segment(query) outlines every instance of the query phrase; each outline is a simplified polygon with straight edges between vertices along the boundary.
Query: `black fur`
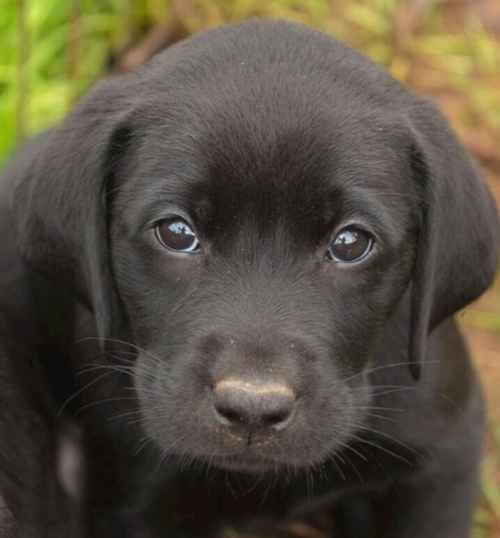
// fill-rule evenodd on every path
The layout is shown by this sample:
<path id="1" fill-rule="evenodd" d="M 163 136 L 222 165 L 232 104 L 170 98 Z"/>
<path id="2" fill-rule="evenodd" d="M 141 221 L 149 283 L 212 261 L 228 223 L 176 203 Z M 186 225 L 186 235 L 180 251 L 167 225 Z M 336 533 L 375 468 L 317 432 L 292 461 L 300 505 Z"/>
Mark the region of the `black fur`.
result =
<path id="1" fill-rule="evenodd" d="M 45 412 L 31 443 L 53 443 L 57 436 L 56 410 L 60 409 L 82 427 L 86 460 L 85 536 L 172 536 L 215 536 L 224 525 L 255 529 L 330 504 L 337 510 L 337 536 L 400 538 L 467 538 L 470 528 L 484 420 L 481 390 L 463 342 L 451 316 L 481 294 L 493 280 L 497 264 L 498 223 L 495 205 L 477 170 L 433 104 L 410 93 L 369 60 L 331 38 L 301 26 L 280 22 L 253 21 L 208 32 L 172 47 L 137 72 L 100 83 L 60 126 L 44 134 L 18 155 L 2 179 L 3 199 L 11 205 L 3 211 L 2 285 L 5 323 L 2 383 L 43 396 Z M 283 383 L 296 395 L 293 418 L 284 429 L 234 431 L 215 420 L 214 385 L 228 377 Z M 36 504 L 36 495 L 25 496 L 28 485 L 10 486 L 9 469 L 37 467 L 36 453 L 12 450 L 3 440 L 0 446 L 0 487 L 14 518 Z M 343 265 L 324 257 L 335 232 L 354 223 L 375 236 L 373 254 L 357 264 Z M 201 254 L 170 253 L 155 239 L 154 224 L 172 213 L 190 220 L 202 244 Z M 0 423 L 1 437 L 29 443 L 11 418 L 21 409 L 15 399 Z M 44 522 L 34 521 L 30 530 L 34 536 L 67 536 L 68 530 L 43 535 Z M 26 385 L 28 364 L 32 364 L 41 380 Z M 40 405 L 31 399 L 22 413 L 40 415 Z"/>

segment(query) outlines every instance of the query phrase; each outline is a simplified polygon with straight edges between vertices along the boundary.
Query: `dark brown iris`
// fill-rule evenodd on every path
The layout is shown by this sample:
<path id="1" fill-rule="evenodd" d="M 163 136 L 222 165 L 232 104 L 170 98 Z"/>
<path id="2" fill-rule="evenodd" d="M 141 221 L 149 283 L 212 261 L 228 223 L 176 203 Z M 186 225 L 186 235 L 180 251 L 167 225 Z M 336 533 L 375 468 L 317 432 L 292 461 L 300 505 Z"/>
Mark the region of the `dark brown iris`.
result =
<path id="1" fill-rule="evenodd" d="M 199 241 L 196 235 L 188 223 L 183 219 L 176 216 L 160 221 L 156 227 L 156 233 L 158 238 L 162 245 L 172 250 L 182 252 L 196 252 L 199 248 Z"/>
<path id="2" fill-rule="evenodd" d="M 348 227 L 340 231 L 331 243 L 328 250 L 328 256 L 333 260 L 345 262 L 352 262 L 359 261 L 365 257 L 371 250 L 373 243 L 371 235 L 364 231 L 353 227 Z"/>

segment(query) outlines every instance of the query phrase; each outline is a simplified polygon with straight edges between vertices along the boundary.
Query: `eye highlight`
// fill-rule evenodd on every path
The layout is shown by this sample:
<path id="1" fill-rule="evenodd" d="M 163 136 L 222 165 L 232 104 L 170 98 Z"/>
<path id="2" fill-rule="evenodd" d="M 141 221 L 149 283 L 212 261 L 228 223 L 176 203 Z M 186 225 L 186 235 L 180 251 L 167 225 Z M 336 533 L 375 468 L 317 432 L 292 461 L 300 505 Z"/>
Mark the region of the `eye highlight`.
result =
<path id="1" fill-rule="evenodd" d="M 160 244 L 170 250 L 185 253 L 195 253 L 200 251 L 200 242 L 190 225 L 182 218 L 178 216 L 172 216 L 156 223 L 155 228 L 155 234 Z"/>
<path id="2" fill-rule="evenodd" d="M 373 247 L 374 241 L 373 236 L 369 233 L 361 229 L 354 226 L 349 226 L 342 229 L 334 238 L 329 245 L 326 256 L 329 260 L 346 263 L 353 263 L 358 262 L 366 258 L 370 253 Z"/>

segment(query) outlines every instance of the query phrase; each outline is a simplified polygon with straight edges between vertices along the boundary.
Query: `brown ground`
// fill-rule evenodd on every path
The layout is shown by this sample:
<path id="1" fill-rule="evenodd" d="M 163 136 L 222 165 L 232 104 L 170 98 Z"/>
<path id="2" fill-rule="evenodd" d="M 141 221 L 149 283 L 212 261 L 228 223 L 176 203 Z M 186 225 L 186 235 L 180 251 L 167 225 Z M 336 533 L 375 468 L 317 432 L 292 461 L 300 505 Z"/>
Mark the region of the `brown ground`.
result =
<path id="1" fill-rule="evenodd" d="M 477 365 L 478 365 L 485 388 L 491 417 L 496 423 L 500 425 L 500 273 L 494 286 L 478 301 L 466 309 L 459 316 Z M 500 169 L 498 175 L 490 174 L 488 178 L 500 209 Z"/>

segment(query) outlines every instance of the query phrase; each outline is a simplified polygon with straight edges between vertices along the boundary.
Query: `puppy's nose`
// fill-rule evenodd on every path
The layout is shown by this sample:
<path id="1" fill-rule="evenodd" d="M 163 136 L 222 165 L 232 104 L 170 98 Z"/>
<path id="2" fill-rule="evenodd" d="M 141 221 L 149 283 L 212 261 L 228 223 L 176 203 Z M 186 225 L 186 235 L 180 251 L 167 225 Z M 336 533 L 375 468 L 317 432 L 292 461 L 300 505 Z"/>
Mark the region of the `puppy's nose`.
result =
<path id="1" fill-rule="evenodd" d="M 214 407 L 217 420 L 223 425 L 244 428 L 249 430 L 266 429 L 282 430 L 290 423 L 295 409 L 296 397 L 294 392 L 286 383 L 272 382 L 252 382 L 237 378 L 228 378 L 217 383 L 214 389 Z"/>

